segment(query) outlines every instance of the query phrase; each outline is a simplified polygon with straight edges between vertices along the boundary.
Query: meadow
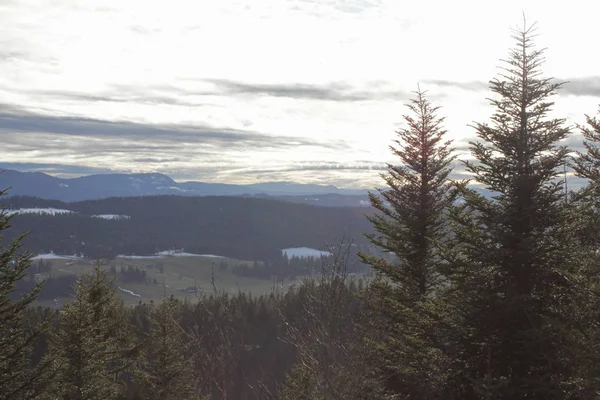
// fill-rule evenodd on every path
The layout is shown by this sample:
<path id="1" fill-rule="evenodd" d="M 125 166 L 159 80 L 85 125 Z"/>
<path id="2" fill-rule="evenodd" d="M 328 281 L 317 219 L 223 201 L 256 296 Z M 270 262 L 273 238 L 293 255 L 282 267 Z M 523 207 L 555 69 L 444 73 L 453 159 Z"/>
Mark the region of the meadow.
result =
<path id="1" fill-rule="evenodd" d="M 161 257 L 143 257 L 127 258 L 121 257 L 111 260 L 100 260 L 104 268 L 109 269 L 113 268 L 119 271 L 128 267 L 138 268 L 146 272 L 147 277 L 144 282 L 123 282 L 117 279 L 116 284 L 119 288 L 118 296 L 128 305 L 137 304 L 140 300 L 146 302 L 151 300 L 157 301 L 172 295 L 181 299 L 196 300 L 202 293 L 212 293 L 215 289 L 231 293 L 243 292 L 258 295 L 272 292 L 277 284 L 286 288 L 294 282 L 290 280 L 281 282 L 271 280 L 237 276 L 231 271 L 234 266 L 242 264 L 253 265 L 251 261 L 239 260 L 230 258 L 211 256 L 163 256 Z M 97 260 L 74 258 L 48 258 L 43 261 L 50 261 L 52 266 L 49 272 L 40 274 L 39 278 L 55 277 L 71 274 L 79 276 L 90 272 Z M 40 305 L 55 307 L 69 300 L 68 296 L 54 300 L 39 301 Z M 222 267 L 223 263 L 227 264 L 226 268 Z"/>

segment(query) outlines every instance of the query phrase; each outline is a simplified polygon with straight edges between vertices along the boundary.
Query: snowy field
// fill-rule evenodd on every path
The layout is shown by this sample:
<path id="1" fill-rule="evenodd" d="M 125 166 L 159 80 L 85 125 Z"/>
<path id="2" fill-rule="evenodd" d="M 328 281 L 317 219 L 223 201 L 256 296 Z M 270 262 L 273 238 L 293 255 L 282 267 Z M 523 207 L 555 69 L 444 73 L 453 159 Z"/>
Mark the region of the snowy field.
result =
<path id="1" fill-rule="evenodd" d="M 73 211 L 64 209 L 48 208 L 25 208 L 14 210 L 10 209 L 6 210 L 7 215 L 20 214 L 31 214 L 56 215 L 60 215 L 73 213 Z M 119 220 L 130 219 L 131 217 L 127 215 L 107 214 L 100 215 L 92 215 L 92 218 L 98 218 L 108 220 Z"/>
<path id="2" fill-rule="evenodd" d="M 76 260 L 81 259 L 80 257 L 73 255 L 72 256 L 66 255 L 59 255 L 52 253 L 49 253 L 45 254 L 41 254 L 31 258 L 33 259 L 31 260 L 38 260 L 42 259 L 46 260 L 59 259 L 65 259 Z"/>
<path id="3" fill-rule="evenodd" d="M 219 258 L 224 258 L 226 257 L 210 254 L 194 254 L 181 251 L 165 250 L 167 251 L 162 251 L 150 256 L 126 255 L 121 255 L 117 256 L 118 258 L 129 259 L 152 259 L 168 257 L 196 257 Z"/>
<path id="4" fill-rule="evenodd" d="M 6 210 L 6 213 L 10 215 L 18 213 L 21 214 L 45 214 L 50 215 L 65 214 L 72 213 L 72 211 L 63 209 L 49 208 L 23 208 L 25 209 L 11 210 Z"/>
<path id="5" fill-rule="evenodd" d="M 102 215 L 95 215 L 91 216 L 94 218 L 98 218 L 108 220 L 120 220 L 129 219 L 132 217 L 125 215 L 108 214 L 104 214 Z"/>
<path id="6" fill-rule="evenodd" d="M 141 297 L 141 295 L 132 291 L 133 290 L 126 289 L 119 286 L 118 285 L 118 289 L 121 291 L 129 294 L 136 297 Z"/>
<path id="7" fill-rule="evenodd" d="M 319 258 L 323 256 L 328 256 L 332 254 L 330 252 L 304 247 L 297 248 L 288 248 L 282 250 L 282 254 L 287 254 L 288 258 L 296 257 L 301 258 Z"/>

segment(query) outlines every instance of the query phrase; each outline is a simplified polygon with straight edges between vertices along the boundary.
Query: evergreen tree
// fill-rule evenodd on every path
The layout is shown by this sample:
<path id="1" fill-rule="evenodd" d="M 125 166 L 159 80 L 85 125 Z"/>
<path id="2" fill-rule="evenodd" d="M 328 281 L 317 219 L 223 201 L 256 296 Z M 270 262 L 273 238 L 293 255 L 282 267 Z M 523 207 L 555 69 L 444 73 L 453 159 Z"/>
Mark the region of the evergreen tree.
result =
<path id="1" fill-rule="evenodd" d="M 600 223 L 600 122 L 597 118 L 586 115 L 587 125 L 579 127 L 583 135 L 585 152 L 577 152 L 577 156 L 572 164 L 573 169 L 578 177 L 586 179 L 588 184 L 573 194 L 573 202 L 578 206 L 581 216 L 585 222 L 584 229 L 578 234 L 582 242 L 590 246 L 593 251 L 600 245 L 600 232 L 597 228 Z"/>
<path id="2" fill-rule="evenodd" d="M 582 292 L 581 296 L 588 295 L 582 301 L 587 305 L 578 311 L 587 326 L 588 338 L 589 342 L 585 356 L 587 377 L 588 398 L 597 398 L 600 385 L 600 353 L 595 350 L 600 348 L 600 256 L 598 250 L 600 243 L 600 233 L 598 229 L 600 222 L 600 122 L 597 118 L 586 115 L 587 126 L 579 126 L 584 138 L 585 152 L 578 152 L 572 166 L 577 176 L 588 180 L 588 185 L 573 193 L 572 202 L 576 207 L 576 211 L 582 223 L 579 231 L 575 232 L 584 248 L 580 253 L 581 262 L 588 262 L 589 268 L 586 275 L 591 290 Z"/>
<path id="3" fill-rule="evenodd" d="M 129 313 L 117 297 L 113 279 L 109 278 L 108 271 L 101 269 L 98 261 L 91 273 L 79 278 L 74 288 L 74 299 L 66 304 L 60 318 L 59 328 L 53 335 L 49 348 L 49 354 L 57 374 L 52 389 L 48 394 L 49 399 L 78 400 L 102 400 L 117 399 L 123 391 L 123 374 L 132 364 L 136 350 L 129 320 Z"/>
<path id="4" fill-rule="evenodd" d="M 445 363 L 441 357 L 436 336 L 442 330 L 435 326 L 440 318 L 438 314 L 439 306 L 432 296 L 441 284 L 443 277 L 440 273 L 441 266 L 436 247 L 445 240 L 448 232 L 444 211 L 452 204 L 452 187 L 448 179 L 453 159 L 449 141 L 445 140 L 446 131 L 442 127 L 444 119 L 437 116 L 438 107 L 432 106 L 420 89 L 408 107 L 412 115 L 403 116 L 408 127 L 397 132 L 399 137 L 391 148 L 392 153 L 399 158 L 399 165 L 388 164 L 389 172 L 382 174 L 388 188 L 379 190 L 379 195 L 370 193 L 371 205 L 381 212 L 368 217 L 378 234 L 367 235 L 371 242 L 393 256 L 388 258 L 374 257 L 360 254 L 363 261 L 371 265 L 379 275 L 370 288 L 373 323 L 379 328 L 376 336 L 369 337 L 375 348 L 374 355 L 391 391 L 415 398 L 433 398 L 443 382 Z"/>
<path id="5" fill-rule="evenodd" d="M 549 99 L 563 85 L 541 76 L 543 50 L 535 50 L 533 43 L 535 26 L 526 26 L 513 34 L 517 46 L 511 50 L 500 77 L 490 81 L 490 89 L 498 96 L 490 101 L 497 111 L 491 117 L 492 124 L 474 124 L 479 141 L 470 143 L 475 162 L 465 162 L 466 170 L 474 176 L 474 182 L 493 192 L 493 198 L 485 198 L 464 185 L 460 186 L 464 203 L 452 210 L 451 215 L 455 235 L 448 252 L 450 288 L 445 294 L 452 307 L 456 330 L 455 354 L 464 368 L 457 373 L 454 398 L 561 399 L 581 396 L 583 389 L 580 357 L 585 350 L 582 339 L 585 335 L 579 310 L 584 307 L 581 293 L 589 293 L 578 252 L 579 244 L 572 233 L 578 222 L 565 199 L 563 182 L 559 177 L 566 162 L 568 149 L 558 143 L 570 134 L 562 119 L 551 119 L 547 116 L 553 104 Z"/>
<path id="6" fill-rule="evenodd" d="M 35 398 L 40 393 L 51 378 L 47 373 L 45 365 L 41 364 L 37 369 L 32 366 L 32 345 L 38 338 L 46 332 L 48 325 L 43 323 L 28 327 L 26 313 L 27 309 L 37 297 L 41 288 L 41 283 L 36 284 L 31 290 L 19 296 L 15 295 L 16 283 L 27 275 L 27 271 L 31 266 L 31 255 L 27 252 L 19 252 L 23 237 L 19 237 L 15 240 L 5 245 L 0 238 L 0 400 L 19 400 Z M 9 216 L 3 206 L 0 206 L 0 232 L 10 229 L 12 216 Z M 5 191 L 0 191 L 0 196 L 4 195 Z"/>
<path id="7" fill-rule="evenodd" d="M 366 321 L 356 284 L 348 274 L 348 261 L 353 246 L 341 244 L 337 247 L 328 249 L 332 256 L 330 260 L 324 257 L 320 273 L 317 277 L 305 280 L 299 293 L 301 299 L 299 312 L 294 315 L 296 322 L 283 317 L 283 322 L 286 330 L 283 340 L 296 348 L 298 359 L 277 394 L 277 398 L 283 400 L 315 399 L 374 399 L 381 398 L 382 388 L 379 378 L 367 362 L 366 351 L 362 338 L 362 331 Z"/>
<path id="8" fill-rule="evenodd" d="M 407 300 L 414 302 L 422 299 L 432 293 L 440 283 L 439 266 L 440 260 L 435 254 L 435 244 L 443 239 L 447 233 L 444 211 L 452 202 L 451 189 L 448 176 L 451 171 L 450 164 L 454 158 L 451 154 L 450 141 L 445 140 L 446 131 L 442 127 L 444 119 L 437 116 L 438 107 L 433 107 L 421 90 L 407 107 L 414 116 L 404 115 L 408 127 L 397 132 L 399 138 L 393 142 L 398 146 L 390 146 L 391 152 L 400 159 L 400 165 L 388 164 L 388 172 L 381 175 L 387 185 L 387 189 L 379 189 L 379 195 L 373 193 L 369 195 L 371 203 L 380 213 L 367 217 L 372 223 L 377 233 L 367 235 L 371 242 L 385 251 L 394 255 L 393 261 L 362 255 L 362 259 L 399 286 Z"/>
<path id="9" fill-rule="evenodd" d="M 186 337 L 179 323 L 180 303 L 172 296 L 163 301 L 151 311 L 149 340 L 147 344 L 146 359 L 141 369 L 137 371 L 137 382 L 143 399 L 152 400 L 181 400 L 198 398 L 195 388 L 195 379 L 192 361 L 187 355 L 187 351 L 185 343 Z"/>
<path id="10" fill-rule="evenodd" d="M 581 126 L 580 129 L 585 139 L 584 144 L 586 152 L 577 152 L 578 158 L 575 159 L 574 168 L 578 176 L 589 180 L 590 186 L 595 186 L 600 184 L 600 122 L 597 118 L 586 115 L 587 126 Z"/>

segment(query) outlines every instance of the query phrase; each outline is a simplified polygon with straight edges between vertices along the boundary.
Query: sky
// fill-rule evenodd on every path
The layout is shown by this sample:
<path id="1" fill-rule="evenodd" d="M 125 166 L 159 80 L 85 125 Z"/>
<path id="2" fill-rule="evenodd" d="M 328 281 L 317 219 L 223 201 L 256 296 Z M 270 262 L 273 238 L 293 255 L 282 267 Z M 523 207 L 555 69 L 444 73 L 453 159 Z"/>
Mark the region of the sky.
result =
<path id="1" fill-rule="evenodd" d="M 127 0 L 56 0 L 50 1 L 0 0 L 0 167 L 67 177 L 110 172 L 161 172 L 179 181 L 191 180 L 240 184 L 273 181 L 326 184 L 356 188 L 371 188 L 383 184 L 379 175 L 394 158 L 388 148 L 404 124 L 405 106 L 419 86 L 438 110 L 450 137 L 463 158 L 469 141 L 475 138 L 471 123 L 488 121 L 494 110 L 487 99 L 492 96 L 487 83 L 499 74 L 501 62 L 513 45 L 511 29 L 522 25 L 523 17 L 538 24 L 537 48 L 546 48 L 543 75 L 569 82 L 555 98 L 554 116 L 566 118 L 569 124 L 583 123 L 586 114 L 596 115 L 600 101 L 600 64 L 597 51 L 599 5 L 589 1 L 552 2 L 507 0 L 500 3 L 478 1 L 326 0 L 171 0 L 167 2 Z M 577 149 L 582 140 L 575 129 L 569 142 Z"/>

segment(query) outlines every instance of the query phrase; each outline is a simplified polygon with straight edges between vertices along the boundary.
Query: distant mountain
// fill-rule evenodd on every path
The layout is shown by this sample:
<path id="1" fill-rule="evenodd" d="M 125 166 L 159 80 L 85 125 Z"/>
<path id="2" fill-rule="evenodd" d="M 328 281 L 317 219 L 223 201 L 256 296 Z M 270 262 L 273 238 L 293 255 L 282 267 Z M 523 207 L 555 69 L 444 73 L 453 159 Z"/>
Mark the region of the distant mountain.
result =
<path id="1" fill-rule="evenodd" d="M 326 207 L 367 207 L 371 205 L 367 194 L 361 195 L 349 195 L 333 194 L 327 193 L 329 194 L 313 195 L 282 195 L 278 196 L 260 195 L 251 196 L 268 199 L 273 199 L 287 202 L 312 205 Z"/>
<path id="2" fill-rule="evenodd" d="M 167 194 L 189 196 L 254 196 L 283 197 L 322 195 L 355 196 L 363 196 L 362 200 L 366 199 L 367 190 L 342 189 L 329 185 L 300 184 L 289 182 L 272 182 L 247 185 L 239 185 L 197 182 L 187 182 L 179 183 L 164 174 L 155 173 L 133 174 L 108 174 L 92 175 L 76 178 L 66 179 L 54 177 L 40 172 L 22 172 L 11 170 L 5 170 L 0 175 L 0 189 L 10 187 L 9 196 L 30 196 L 48 199 L 70 202 L 116 197 L 149 196 Z M 286 198 L 290 202 L 307 202 L 313 204 L 309 200 Z M 359 201 L 349 204 L 360 205 Z M 345 205 L 349 201 L 342 201 Z M 329 201 L 329 205 L 335 205 Z"/>

